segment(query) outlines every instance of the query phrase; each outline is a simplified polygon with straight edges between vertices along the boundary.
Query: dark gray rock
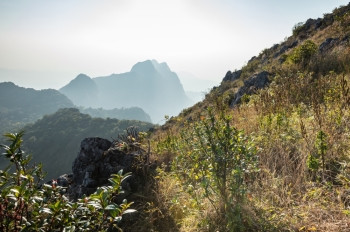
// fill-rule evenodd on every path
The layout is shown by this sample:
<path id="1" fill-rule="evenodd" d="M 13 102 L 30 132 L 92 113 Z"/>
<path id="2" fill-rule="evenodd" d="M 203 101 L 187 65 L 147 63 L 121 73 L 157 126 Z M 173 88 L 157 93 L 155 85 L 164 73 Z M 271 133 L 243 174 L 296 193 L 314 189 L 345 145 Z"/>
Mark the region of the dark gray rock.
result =
<path id="1" fill-rule="evenodd" d="M 233 107 L 241 102 L 241 99 L 244 94 L 250 95 L 254 93 L 259 89 L 261 89 L 267 86 L 270 82 L 269 78 L 270 73 L 266 71 L 264 71 L 250 77 L 245 81 L 243 86 L 239 88 L 239 89 L 234 96 L 230 104 L 231 107 Z"/>
<path id="2" fill-rule="evenodd" d="M 320 44 L 319 49 L 320 52 L 322 53 L 327 51 L 331 49 L 339 43 L 339 38 L 327 38 L 324 42 Z"/>
<path id="3" fill-rule="evenodd" d="M 73 174 L 64 174 L 57 178 L 57 184 L 60 186 L 65 187 L 69 187 L 73 180 Z"/>
<path id="4" fill-rule="evenodd" d="M 292 48 L 296 47 L 298 45 L 299 41 L 297 40 L 293 41 L 288 47 L 289 49 Z"/>
<path id="5" fill-rule="evenodd" d="M 223 82 L 228 81 L 233 81 L 239 79 L 241 75 L 242 71 L 243 70 L 239 70 L 237 71 L 233 71 L 235 72 L 228 71 L 223 79 Z"/>
<path id="6" fill-rule="evenodd" d="M 75 184 L 82 184 L 84 179 L 86 176 L 86 172 L 92 172 L 96 169 L 94 164 L 98 162 L 98 160 L 102 158 L 104 152 L 109 149 L 112 144 L 111 142 L 105 139 L 99 138 L 85 138 L 81 143 L 81 148 L 79 153 L 77 157 L 73 163 L 72 169 L 73 173 L 73 180 Z"/>
<path id="7" fill-rule="evenodd" d="M 294 41 L 289 43 L 289 44 L 286 42 L 281 44 L 281 46 L 279 50 L 275 53 L 273 57 L 276 58 L 283 54 L 288 50 L 297 46 L 299 42 L 297 41 L 299 40 L 294 40 Z"/>
<path id="8" fill-rule="evenodd" d="M 122 187 L 125 192 L 117 198 L 120 202 L 132 193 L 140 190 L 144 183 L 146 173 L 145 170 L 151 170 L 154 166 L 150 164 L 145 155 L 141 149 L 126 153 L 119 148 L 117 143 L 112 143 L 106 139 L 98 138 L 86 138 L 81 143 L 81 148 L 79 153 L 73 164 L 72 171 L 73 169 L 72 180 L 73 180 L 68 190 L 68 194 L 71 199 L 75 200 L 82 197 L 84 195 L 89 195 L 94 192 L 99 187 L 109 184 L 108 180 L 112 174 L 116 174 L 122 169 L 124 174 L 130 172 L 131 176 L 122 183 Z"/>

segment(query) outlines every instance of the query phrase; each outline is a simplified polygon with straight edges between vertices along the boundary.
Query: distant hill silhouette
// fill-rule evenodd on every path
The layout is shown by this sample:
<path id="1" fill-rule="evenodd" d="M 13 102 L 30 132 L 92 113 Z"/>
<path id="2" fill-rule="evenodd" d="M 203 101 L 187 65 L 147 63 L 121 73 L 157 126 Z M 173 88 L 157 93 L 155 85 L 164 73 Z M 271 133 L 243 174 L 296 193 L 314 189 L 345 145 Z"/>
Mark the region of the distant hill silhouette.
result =
<path id="1" fill-rule="evenodd" d="M 130 72 L 119 74 L 113 74 L 109 76 L 91 78 L 83 74 L 79 75 L 67 85 L 60 89 L 60 92 L 67 96 L 77 105 L 85 107 L 91 107 L 96 108 L 101 107 L 107 109 L 127 107 L 140 107 L 147 112 L 155 123 L 161 122 L 165 115 L 175 115 L 190 104 L 190 100 L 187 97 L 176 73 L 172 72 L 166 63 L 159 63 L 155 60 L 148 60 L 138 63 L 133 66 Z"/>
<path id="2" fill-rule="evenodd" d="M 2 134 L 11 131 L 15 128 L 18 129 L 28 123 L 34 122 L 46 114 L 50 114 L 56 112 L 60 108 L 74 107 L 73 103 L 67 97 L 56 90 L 51 89 L 41 90 L 37 90 L 30 88 L 26 88 L 20 87 L 11 82 L 0 83 L 0 126 L 1 124 L 0 133 Z"/>
<path id="3" fill-rule="evenodd" d="M 86 108 L 80 107 L 79 110 L 83 113 L 88 114 L 93 117 L 98 117 L 106 119 L 109 118 L 113 118 L 121 120 L 135 120 L 147 122 L 151 122 L 151 117 L 140 108 L 139 107 L 121 108 L 119 109 L 117 108 L 109 110 L 104 109 L 100 108 L 94 109 L 96 108 Z"/>
<path id="4" fill-rule="evenodd" d="M 45 115 L 54 113 L 61 108 L 69 108 L 76 107 L 70 99 L 66 96 L 58 91 L 53 89 L 37 90 L 30 88 L 26 88 L 20 87 L 11 82 L 0 83 L 0 132 L 1 135 L 7 132 L 17 131 L 25 125 L 29 123 L 33 123 Z M 93 117 L 112 118 L 144 121 L 151 122 L 150 116 L 144 112 L 141 108 L 134 107 L 132 108 L 128 108 L 105 110 L 101 108 L 97 109 L 88 108 L 86 109 L 81 108 L 82 112 L 89 114 Z M 72 83 L 71 87 L 78 86 L 89 78 L 83 75 L 79 75 Z M 94 85 L 94 81 L 91 80 L 90 85 L 85 86 L 84 89 L 89 88 L 89 92 L 93 94 Z M 79 97 L 79 99 L 88 100 L 89 95 Z M 0 138 L 1 141 L 4 138 Z"/>
<path id="5" fill-rule="evenodd" d="M 79 74 L 76 78 L 72 80 L 69 84 L 60 89 L 59 91 L 67 96 L 73 101 L 75 105 L 80 106 L 86 106 L 96 108 L 98 108 L 98 89 L 96 84 L 91 78 L 84 74 Z"/>
<path id="6" fill-rule="evenodd" d="M 55 178 L 62 174 L 71 172 L 72 163 L 76 157 L 79 150 L 80 144 L 83 139 L 89 137 L 99 137 L 108 139 L 117 138 L 119 133 L 123 133 L 129 126 L 135 126 L 144 131 L 152 127 L 154 124 L 139 121 L 111 119 L 93 118 L 87 114 L 80 113 L 78 109 L 72 108 L 59 109 L 55 114 L 45 116 L 32 125 L 27 125 L 24 129 L 25 133 L 24 138 L 24 145 L 23 149 L 28 153 L 33 155 L 33 162 L 39 163 L 43 163 L 44 170 L 48 172 L 46 179 Z M 0 169 L 2 169 L 8 164 L 2 160 L 0 163 Z"/>

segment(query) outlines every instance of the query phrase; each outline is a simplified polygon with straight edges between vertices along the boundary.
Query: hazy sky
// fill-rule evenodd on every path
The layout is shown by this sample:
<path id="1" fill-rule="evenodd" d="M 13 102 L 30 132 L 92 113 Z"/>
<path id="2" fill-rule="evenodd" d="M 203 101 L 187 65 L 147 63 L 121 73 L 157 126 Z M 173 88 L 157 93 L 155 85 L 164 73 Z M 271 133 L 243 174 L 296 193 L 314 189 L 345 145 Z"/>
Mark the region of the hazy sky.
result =
<path id="1" fill-rule="evenodd" d="M 148 59 L 155 59 L 161 62 L 167 62 L 172 70 L 189 72 L 199 78 L 221 81 L 227 70 L 239 69 L 243 65 L 254 55 L 258 55 L 260 51 L 282 41 L 287 36 L 291 35 L 292 28 L 296 23 L 305 21 L 309 18 L 321 17 L 325 13 L 330 13 L 335 7 L 348 4 L 348 1 L 338 0 L 55 0 L 0 0 L 0 82 L 12 81 L 21 86 L 37 88 L 60 88 L 80 73 L 84 73 L 92 77 L 128 72 L 135 63 Z"/>

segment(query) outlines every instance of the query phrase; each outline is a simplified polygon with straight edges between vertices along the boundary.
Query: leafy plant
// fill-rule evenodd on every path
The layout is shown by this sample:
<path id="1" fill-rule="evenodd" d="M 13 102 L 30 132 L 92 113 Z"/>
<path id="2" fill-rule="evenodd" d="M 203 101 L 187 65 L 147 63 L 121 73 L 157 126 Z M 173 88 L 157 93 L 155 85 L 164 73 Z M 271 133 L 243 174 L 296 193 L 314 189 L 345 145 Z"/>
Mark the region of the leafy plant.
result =
<path id="1" fill-rule="evenodd" d="M 15 166 L 15 171 L 13 174 L 9 172 L 10 167 L 0 171 L 0 230 L 5 232 L 10 231 L 108 231 L 114 228 L 119 229 L 118 224 L 124 214 L 133 211 L 128 209 L 132 203 L 128 203 L 125 201 L 119 205 L 114 203 L 115 198 L 121 191 L 121 182 L 129 175 L 113 174 L 109 180 L 112 186 L 101 187 L 93 194 L 75 202 L 71 202 L 64 194 L 65 188 L 58 186 L 56 181 L 53 181 L 51 185 L 45 184 L 41 185 L 40 183 L 43 178 L 42 170 L 40 165 L 29 166 L 30 156 L 25 155 L 21 148 L 23 132 L 13 134 L 10 133 L 5 135 L 10 142 L 10 145 L 0 145 L 5 151 L 4 156 L 10 160 Z"/>
<path id="2" fill-rule="evenodd" d="M 295 64 L 305 64 L 317 51 L 317 46 L 312 40 L 308 40 L 298 47 L 290 54 L 288 58 Z"/>
<path id="3" fill-rule="evenodd" d="M 256 155 L 256 150 L 251 140 L 240 131 L 231 125 L 231 117 L 225 114 L 224 110 L 220 110 L 217 117 L 212 109 L 208 109 L 208 114 L 205 116 L 201 116 L 199 121 L 186 130 L 182 132 L 176 143 L 176 150 L 179 154 L 176 158 L 173 164 L 173 169 L 177 174 L 180 179 L 185 181 L 190 188 L 190 192 L 202 192 L 202 197 L 206 197 L 216 209 L 217 213 L 225 215 L 227 229 L 238 231 L 244 229 L 243 223 L 242 206 L 245 201 L 249 182 L 257 170 L 258 158 Z"/>
<path id="4" fill-rule="evenodd" d="M 325 156 L 328 148 L 327 143 L 327 135 L 322 130 L 318 132 L 315 143 L 315 146 L 317 150 L 317 154 L 321 157 L 322 163 L 323 177 L 324 179 L 325 169 Z"/>
<path id="5" fill-rule="evenodd" d="M 304 23 L 302 22 L 300 22 L 294 25 L 292 30 L 293 34 L 293 36 L 298 36 L 303 29 L 304 29 Z"/>

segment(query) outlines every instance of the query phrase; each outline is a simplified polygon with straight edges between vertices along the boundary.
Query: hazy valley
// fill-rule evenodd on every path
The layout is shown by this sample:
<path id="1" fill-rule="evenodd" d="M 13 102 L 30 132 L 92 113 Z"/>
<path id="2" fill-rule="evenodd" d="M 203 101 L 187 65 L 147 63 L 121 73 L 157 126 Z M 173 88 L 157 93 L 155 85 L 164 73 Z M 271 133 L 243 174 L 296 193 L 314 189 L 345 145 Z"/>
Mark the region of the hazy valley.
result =
<path id="1" fill-rule="evenodd" d="M 0 133 L 11 132 L 0 140 L 4 154 L 0 163 L 0 231 L 172 231 L 176 232 L 205 231 L 350 231 L 350 4 L 336 8 L 322 17 L 295 24 L 289 36 L 252 57 L 242 67 L 222 71 L 221 82 L 214 87 L 214 81 L 199 81 L 190 74 L 170 69 L 167 63 L 154 60 L 139 61 L 128 72 L 94 77 L 84 74 L 80 74 L 58 90 L 37 90 L 20 87 L 11 82 L 0 83 Z M 199 89 L 207 91 L 201 95 Z M 44 178 L 43 171 L 49 173 Z"/>

